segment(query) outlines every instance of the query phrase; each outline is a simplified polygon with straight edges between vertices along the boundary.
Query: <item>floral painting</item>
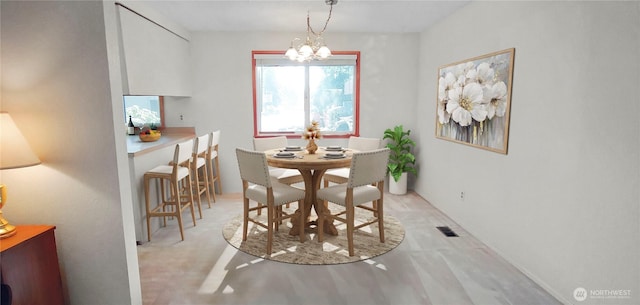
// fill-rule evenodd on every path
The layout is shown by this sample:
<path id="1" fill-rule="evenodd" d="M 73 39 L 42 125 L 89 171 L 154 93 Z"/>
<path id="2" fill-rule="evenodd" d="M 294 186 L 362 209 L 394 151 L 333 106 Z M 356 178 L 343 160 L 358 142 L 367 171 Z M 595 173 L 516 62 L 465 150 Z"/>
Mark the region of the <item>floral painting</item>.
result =
<path id="1" fill-rule="evenodd" d="M 505 154 L 507 154 L 508 134 L 514 55 L 515 49 L 511 48 L 444 66 L 439 69 L 437 101 L 436 137 L 485 149 Z"/>

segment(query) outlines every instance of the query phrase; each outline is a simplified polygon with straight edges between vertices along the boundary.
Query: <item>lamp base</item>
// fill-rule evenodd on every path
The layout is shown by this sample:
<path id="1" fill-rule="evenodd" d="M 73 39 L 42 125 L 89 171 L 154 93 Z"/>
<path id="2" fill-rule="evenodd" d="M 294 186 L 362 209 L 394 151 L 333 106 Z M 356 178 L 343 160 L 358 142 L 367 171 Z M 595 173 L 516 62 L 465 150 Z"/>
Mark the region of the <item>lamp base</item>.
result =
<path id="1" fill-rule="evenodd" d="M 10 237 L 16 234 L 17 232 L 16 227 L 8 223 L 8 221 L 2 216 L 2 212 L 0 210 L 0 239 L 2 239 Z"/>

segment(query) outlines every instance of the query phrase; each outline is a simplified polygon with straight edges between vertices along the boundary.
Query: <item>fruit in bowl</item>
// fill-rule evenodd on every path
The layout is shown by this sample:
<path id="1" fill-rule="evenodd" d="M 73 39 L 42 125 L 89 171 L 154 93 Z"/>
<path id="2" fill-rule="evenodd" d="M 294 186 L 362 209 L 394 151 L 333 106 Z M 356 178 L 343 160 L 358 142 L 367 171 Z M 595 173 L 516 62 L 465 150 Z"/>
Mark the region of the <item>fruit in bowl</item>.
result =
<path id="1" fill-rule="evenodd" d="M 161 135 L 160 131 L 150 129 L 149 127 L 145 127 L 140 131 L 139 136 L 140 140 L 144 142 L 150 142 L 157 141 L 161 136 Z"/>

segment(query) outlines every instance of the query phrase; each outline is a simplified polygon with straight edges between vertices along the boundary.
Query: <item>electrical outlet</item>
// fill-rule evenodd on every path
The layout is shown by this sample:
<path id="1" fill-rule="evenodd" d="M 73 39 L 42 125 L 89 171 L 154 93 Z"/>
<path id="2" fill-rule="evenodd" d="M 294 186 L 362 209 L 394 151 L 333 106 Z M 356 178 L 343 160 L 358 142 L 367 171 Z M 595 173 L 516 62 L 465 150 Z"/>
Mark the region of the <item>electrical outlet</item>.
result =
<path id="1" fill-rule="evenodd" d="M 183 115 L 184 114 L 179 114 L 181 115 L 179 117 L 182 122 L 184 118 Z"/>
<path id="2" fill-rule="evenodd" d="M 465 197 L 465 192 L 463 191 L 461 192 L 460 193 L 460 197 L 461 201 L 464 201 Z"/>

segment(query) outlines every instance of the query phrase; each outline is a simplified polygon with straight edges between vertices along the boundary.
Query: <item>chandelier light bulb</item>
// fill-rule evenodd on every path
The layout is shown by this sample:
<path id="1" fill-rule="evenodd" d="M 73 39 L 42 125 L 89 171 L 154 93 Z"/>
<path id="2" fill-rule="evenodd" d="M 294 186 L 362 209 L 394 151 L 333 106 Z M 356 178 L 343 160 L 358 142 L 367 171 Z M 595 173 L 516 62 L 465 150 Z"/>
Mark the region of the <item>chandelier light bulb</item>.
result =
<path id="1" fill-rule="evenodd" d="M 306 58 L 310 57 L 314 53 L 312 48 L 310 45 L 306 44 L 305 44 L 300 48 L 299 52 L 302 56 Z"/>
<path id="2" fill-rule="evenodd" d="M 292 46 L 286 51 L 285 56 L 287 57 L 291 60 L 296 60 L 298 56 L 299 55 L 297 50 Z"/>
<path id="3" fill-rule="evenodd" d="M 331 56 L 332 55 L 330 49 L 327 47 L 323 45 L 324 46 L 320 47 L 316 53 L 316 56 L 320 57 L 321 59 L 325 59 Z"/>

